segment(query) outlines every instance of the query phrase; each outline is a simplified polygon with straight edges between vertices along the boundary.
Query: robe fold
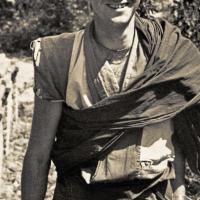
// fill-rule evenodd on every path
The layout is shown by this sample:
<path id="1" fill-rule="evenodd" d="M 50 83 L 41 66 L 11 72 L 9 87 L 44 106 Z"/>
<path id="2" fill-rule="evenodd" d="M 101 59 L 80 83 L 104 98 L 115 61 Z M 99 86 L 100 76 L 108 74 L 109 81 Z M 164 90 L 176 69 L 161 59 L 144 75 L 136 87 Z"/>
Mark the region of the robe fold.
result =
<path id="1" fill-rule="evenodd" d="M 114 94 L 101 100 L 90 107 L 82 109 L 76 110 L 63 103 L 63 111 L 58 130 L 57 139 L 52 151 L 52 158 L 56 165 L 57 169 L 60 173 L 65 173 L 80 167 L 92 159 L 98 159 L 105 153 L 111 150 L 113 144 L 120 139 L 120 137 L 133 129 L 139 129 L 145 126 L 170 119 L 174 119 L 175 129 L 175 134 L 193 172 L 199 173 L 200 165 L 199 157 L 200 153 L 200 142 L 199 138 L 200 132 L 200 109 L 199 105 L 200 97 L 200 54 L 198 50 L 191 41 L 182 36 L 180 30 L 163 19 L 144 19 L 138 16 L 136 18 L 136 25 L 139 39 L 143 47 L 149 58 L 145 71 L 125 91 Z M 35 92 L 41 98 L 53 101 L 60 101 L 65 102 L 68 71 L 74 38 L 76 33 L 66 33 L 58 36 L 41 38 L 41 59 L 40 66 L 35 68 Z M 103 130 L 110 130 L 103 135 Z"/>

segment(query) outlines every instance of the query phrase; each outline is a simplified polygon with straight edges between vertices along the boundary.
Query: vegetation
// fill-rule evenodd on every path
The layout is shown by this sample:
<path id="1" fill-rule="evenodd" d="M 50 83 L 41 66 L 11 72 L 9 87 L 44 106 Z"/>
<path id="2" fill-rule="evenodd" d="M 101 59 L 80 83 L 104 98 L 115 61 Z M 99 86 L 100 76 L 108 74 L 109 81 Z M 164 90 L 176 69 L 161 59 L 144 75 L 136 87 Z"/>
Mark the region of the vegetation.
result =
<path id="1" fill-rule="evenodd" d="M 200 48 L 200 1 L 198 0 L 183 0 L 185 1 L 176 0 L 173 6 L 171 6 L 171 15 L 168 17 L 171 22 L 175 24 L 181 28 L 182 32 L 185 36 L 189 38 Z"/>
<path id="2" fill-rule="evenodd" d="M 23 54 L 30 55 L 29 44 L 34 39 L 43 36 L 57 34 L 67 31 L 74 31 L 83 28 L 90 19 L 90 9 L 88 8 L 86 0 L 33 0 L 35 1 L 27 0 L 0 0 L 0 52 L 9 53 L 17 53 L 22 52 Z M 149 14 L 160 12 L 171 22 L 176 25 L 179 26 L 185 36 L 191 39 L 197 46 L 200 50 L 200 0 L 142 0 L 139 12 L 140 15 L 148 17 Z M 200 187 L 199 183 L 200 179 L 189 171 L 187 167 L 187 173 L 186 180 L 189 196 L 193 199 L 200 199 Z M 12 186 L 13 181 L 11 177 L 8 181 Z M 13 190 L 13 197 L 16 191 Z M 19 188 L 19 182 L 16 187 Z M 28 129 L 24 132 L 28 133 Z M 13 174 L 12 169 L 10 174 Z M 32 106 L 31 108 L 28 110 L 32 110 Z M 19 139 L 15 140 L 19 142 Z"/>
<path id="3" fill-rule="evenodd" d="M 0 50 L 5 52 L 14 53 L 22 50 L 26 52 L 28 51 L 30 42 L 37 37 L 56 34 L 66 31 L 74 31 L 83 28 L 89 19 L 90 18 L 89 11 L 86 0 L 37 0 L 33 1 L 29 0 L 1 0 L 0 5 Z M 184 35 L 192 39 L 199 48 L 200 46 L 200 13 L 199 15 L 200 7 L 200 0 L 161 0 L 163 1 L 155 0 L 142 0 L 139 13 L 142 15 L 148 15 L 155 12 L 162 12 L 163 8 L 168 11 L 166 18 L 173 23 L 179 26 L 182 30 Z"/>
<path id="4" fill-rule="evenodd" d="M 23 50 L 28 51 L 30 42 L 34 39 L 41 36 L 56 34 L 66 31 L 71 31 L 79 29 L 83 27 L 88 19 L 86 4 L 87 3 L 74 0 L 37 0 L 33 1 L 29 0 L 16 0 L 13 4 L 8 2 L 5 0 L 1 0 L 0 5 L 0 23 L 0 49 L 5 52 L 13 53 L 17 51 Z"/>

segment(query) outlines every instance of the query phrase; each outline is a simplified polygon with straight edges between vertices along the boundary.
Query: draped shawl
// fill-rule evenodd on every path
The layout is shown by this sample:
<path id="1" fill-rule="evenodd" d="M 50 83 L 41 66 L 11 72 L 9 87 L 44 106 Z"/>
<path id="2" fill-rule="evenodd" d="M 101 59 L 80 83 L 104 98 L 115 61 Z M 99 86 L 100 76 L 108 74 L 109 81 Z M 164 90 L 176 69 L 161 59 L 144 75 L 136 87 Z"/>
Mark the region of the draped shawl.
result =
<path id="1" fill-rule="evenodd" d="M 88 108 L 77 110 L 72 109 L 64 103 L 63 106 L 63 112 L 58 129 L 57 140 L 52 151 L 52 157 L 57 167 L 61 171 L 68 171 L 86 161 L 99 155 L 108 147 L 112 147 L 112 144 L 128 131 L 173 118 L 175 125 L 175 133 L 184 152 L 191 168 L 194 172 L 199 173 L 200 160 L 199 162 L 200 144 L 199 136 L 200 132 L 199 120 L 200 114 L 199 110 L 200 90 L 200 54 L 198 50 L 191 41 L 182 36 L 180 30 L 163 19 L 145 19 L 136 16 L 136 27 L 138 31 L 139 37 L 144 49 L 150 58 L 143 74 L 138 77 L 134 82 L 126 91 L 115 94 L 100 101 Z M 40 90 L 40 96 L 45 99 L 63 101 L 65 102 L 68 70 L 73 43 L 75 33 L 70 34 L 66 33 L 59 36 L 43 38 L 41 42 L 41 58 L 40 67 L 36 69 L 36 75 L 35 88 Z M 102 138 L 106 139 L 102 143 Z"/>

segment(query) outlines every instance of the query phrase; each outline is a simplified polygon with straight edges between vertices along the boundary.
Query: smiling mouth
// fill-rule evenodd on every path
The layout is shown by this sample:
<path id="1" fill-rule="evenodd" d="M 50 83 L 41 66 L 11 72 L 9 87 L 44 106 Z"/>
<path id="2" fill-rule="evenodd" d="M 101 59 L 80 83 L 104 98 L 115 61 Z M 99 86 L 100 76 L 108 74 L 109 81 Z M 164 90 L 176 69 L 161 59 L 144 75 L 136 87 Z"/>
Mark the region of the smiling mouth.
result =
<path id="1" fill-rule="evenodd" d="M 129 6 L 129 3 L 122 3 L 118 4 L 107 4 L 110 8 L 115 9 L 125 8 L 125 7 Z"/>

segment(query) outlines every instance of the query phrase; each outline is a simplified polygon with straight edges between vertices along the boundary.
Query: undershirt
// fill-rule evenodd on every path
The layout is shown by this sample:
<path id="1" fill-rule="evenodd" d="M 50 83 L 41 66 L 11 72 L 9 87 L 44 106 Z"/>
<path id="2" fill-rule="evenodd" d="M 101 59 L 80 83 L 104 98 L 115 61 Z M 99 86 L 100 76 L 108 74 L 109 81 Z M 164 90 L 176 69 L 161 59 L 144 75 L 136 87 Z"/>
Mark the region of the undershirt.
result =
<path id="1" fill-rule="evenodd" d="M 86 28 L 85 32 L 81 31 L 76 36 L 72 53 L 71 63 L 69 70 L 69 74 L 66 97 L 66 103 L 74 109 L 80 109 L 89 107 L 103 98 L 103 95 L 110 96 L 121 91 L 125 91 L 134 83 L 135 79 L 144 71 L 148 59 L 139 41 L 137 31 L 135 33 L 131 49 L 120 59 L 118 57 L 121 52 L 114 52 L 107 49 L 96 42 L 92 34 L 93 28 L 91 24 Z M 168 160 L 166 159 L 153 164 L 148 158 L 151 154 L 150 147 L 155 147 L 155 150 L 161 152 L 165 149 L 156 149 L 159 143 L 163 148 L 167 147 L 169 149 L 171 158 L 174 158 L 174 151 L 172 142 L 173 128 L 172 121 L 168 120 L 163 122 L 144 127 L 141 132 L 128 134 L 119 140 L 111 152 L 103 159 L 99 161 L 96 169 L 82 169 L 82 175 L 87 183 L 98 181 L 111 181 L 114 179 L 123 178 L 123 176 L 129 174 L 138 179 L 152 179 L 159 175 L 158 168 L 162 167 L 163 171 L 169 169 Z M 94 97 L 91 93 L 91 86 L 88 85 L 88 81 L 87 66 L 92 70 L 93 66 L 97 67 L 96 77 L 93 77 L 93 83 L 97 85 L 97 87 L 93 89 L 101 88 L 95 92 L 99 93 L 98 97 Z M 92 48 L 85 54 L 85 43 L 89 43 Z M 73 54 L 77 49 L 79 50 L 79 54 Z"/>

